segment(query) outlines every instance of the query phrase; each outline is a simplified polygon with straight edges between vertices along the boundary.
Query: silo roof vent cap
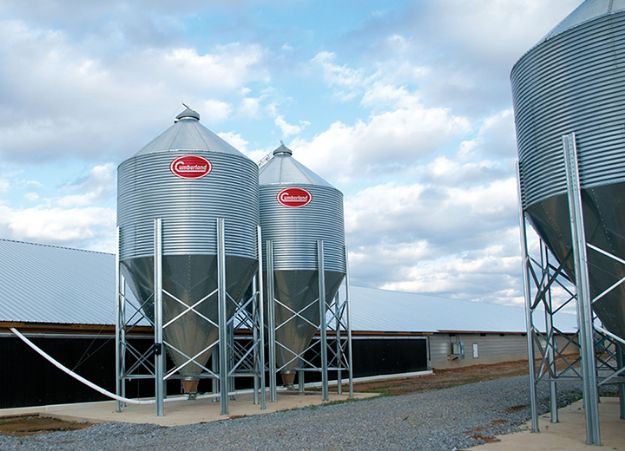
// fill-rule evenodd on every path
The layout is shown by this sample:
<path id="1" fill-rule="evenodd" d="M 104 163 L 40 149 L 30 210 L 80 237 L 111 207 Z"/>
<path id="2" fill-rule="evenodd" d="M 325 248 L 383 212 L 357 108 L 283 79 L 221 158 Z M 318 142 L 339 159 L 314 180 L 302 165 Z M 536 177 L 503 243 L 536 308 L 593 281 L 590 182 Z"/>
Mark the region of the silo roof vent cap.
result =
<path id="1" fill-rule="evenodd" d="M 273 155 L 276 156 L 292 156 L 292 150 L 286 147 L 282 141 L 281 140 L 281 145 L 276 149 L 273 151 Z"/>
<path id="2" fill-rule="evenodd" d="M 176 120 L 189 119 L 194 119 L 199 121 L 200 117 L 199 113 L 195 111 L 183 103 L 183 106 L 185 106 L 185 110 L 176 116 Z"/>

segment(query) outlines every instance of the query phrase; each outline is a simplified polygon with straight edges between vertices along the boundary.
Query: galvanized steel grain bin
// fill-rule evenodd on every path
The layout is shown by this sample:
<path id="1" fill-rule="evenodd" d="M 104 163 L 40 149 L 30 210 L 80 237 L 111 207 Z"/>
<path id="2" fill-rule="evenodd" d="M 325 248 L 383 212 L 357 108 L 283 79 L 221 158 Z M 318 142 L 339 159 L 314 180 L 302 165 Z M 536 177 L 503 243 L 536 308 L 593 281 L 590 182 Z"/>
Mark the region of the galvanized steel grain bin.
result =
<path id="1" fill-rule="evenodd" d="M 139 299 L 148 301 L 144 308 L 146 315 L 152 318 L 154 218 L 162 218 L 163 289 L 190 306 L 217 288 L 217 247 L 216 218 L 225 217 L 225 237 L 227 292 L 235 299 L 240 299 L 257 269 L 256 250 L 256 237 L 259 220 L 258 197 L 258 166 L 233 147 L 200 124 L 198 113 L 188 108 L 177 117 L 175 123 L 136 154 L 119 165 L 118 172 L 118 224 L 120 228 L 120 263 L 131 288 Z M 186 314 L 164 330 L 164 339 L 188 356 L 195 356 L 218 338 L 218 329 L 193 313 Z M 163 294 L 163 324 L 185 311 L 185 306 Z M 186 379 L 185 390 L 192 392 L 196 389 L 200 367 L 192 363 L 184 367 L 179 373 Z M 218 323 L 218 298 L 214 296 L 196 308 L 201 314 Z M 176 351 L 168 353 L 177 367 L 188 359 Z M 197 359 L 199 363 L 206 363 L 211 353 L 206 352 Z"/>
<path id="2" fill-rule="evenodd" d="M 345 275 L 346 269 L 344 249 L 345 244 L 344 231 L 343 196 L 341 192 L 293 158 L 291 150 L 282 145 L 273 152 L 273 158 L 260 168 L 260 218 L 264 240 L 272 240 L 274 244 L 275 294 L 277 299 L 296 312 L 302 311 L 301 315 L 313 324 L 319 324 L 319 303 L 315 301 L 319 296 L 317 262 L 317 240 L 324 240 L 326 291 L 327 304 L 334 297 Z M 276 340 L 284 344 L 297 353 L 303 351 L 309 344 L 316 330 L 306 320 L 295 315 L 288 309 L 277 305 L 276 310 L 276 324 L 286 322 L 276 333 Z M 294 357 L 278 345 L 276 358 L 278 367 L 286 366 L 281 373 L 285 384 L 292 384 L 294 376 L 293 369 L 299 366 L 299 360 L 287 363 Z"/>
<path id="3" fill-rule="evenodd" d="M 566 273 L 573 281 L 575 276 L 572 259 L 568 257 L 572 250 L 570 225 L 566 189 L 566 178 L 561 135 L 575 132 L 577 142 L 586 237 L 589 242 L 622 258 L 625 251 L 625 2 L 590 0 L 582 4 L 515 64 L 511 74 L 519 156 L 522 205 L 532 224 L 560 262 L 565 262 Z M 593 304 L 593 308 L 605 326 L 615 334 L 625 338 L 625 287 L 621 286 Z M 625 274 L 625 266 L 595 252 L 588 253 L 591 295 L 596 297 Z"/>

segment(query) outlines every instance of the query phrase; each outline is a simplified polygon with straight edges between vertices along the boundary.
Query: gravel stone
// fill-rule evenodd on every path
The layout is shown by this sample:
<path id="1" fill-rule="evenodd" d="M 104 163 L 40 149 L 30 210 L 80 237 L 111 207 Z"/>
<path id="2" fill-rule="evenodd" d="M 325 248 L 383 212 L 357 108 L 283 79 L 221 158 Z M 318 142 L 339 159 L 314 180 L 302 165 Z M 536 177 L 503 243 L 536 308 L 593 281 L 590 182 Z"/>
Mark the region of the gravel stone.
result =
<path id="1" fill-rule="evenodd" d="M 0 450 L 22 449 L 45 450 L 69 449 L 78 450 L 109 449 L 137 449 L 266 450 L 285 449 L 298 450 L 451 450 L 470 447 L 484 442 L 483 438 L 522 430 L 529 416 L 528 379 L 525 375 L 482 382 L 433 391 L 347 402 L 187 426 L 163 427 L 144 424 L 106 423 L 75 431 L 61 432 L 25 437 L 0 436 Z M 581 398 L 579 382 L 559 382 L 559 404 L 563 406 Z M 539 410 L 542 414 L 548 410 L 548 386 L 542 383 L 539 387 Z"/>

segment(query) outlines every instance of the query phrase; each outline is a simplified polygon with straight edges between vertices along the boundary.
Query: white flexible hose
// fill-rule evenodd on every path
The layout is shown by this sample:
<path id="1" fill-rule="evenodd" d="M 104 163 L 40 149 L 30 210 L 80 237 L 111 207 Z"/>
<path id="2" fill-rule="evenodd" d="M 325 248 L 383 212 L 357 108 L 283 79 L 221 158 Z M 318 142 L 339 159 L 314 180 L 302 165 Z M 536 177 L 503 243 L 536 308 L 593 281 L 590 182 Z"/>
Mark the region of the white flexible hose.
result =
<path id="1" fill-rule="evenodd" d="M 55 366 L 67 374 L 93 389 L 106 396 L 115 400 L 130 404 L 154 404 L 155 400 L 143 400 L 131 399 L 119 396 L 93 383 L 72 371 L 57 361 L 42 350 L 36 345 L 17 330 L 14 328 L 10 328 L 11 332 L 19 338 L 35 351 Z"/>
<path id="2" fill-rule="evenodd" d="M 599 331 L 599 332 L 608 336 L 619 342 L 624 345 L 625 345 L 625 340 L 622 338 L 614 334 L 599 326 L 595 325 L 594 326 L 595 330 Z"/>

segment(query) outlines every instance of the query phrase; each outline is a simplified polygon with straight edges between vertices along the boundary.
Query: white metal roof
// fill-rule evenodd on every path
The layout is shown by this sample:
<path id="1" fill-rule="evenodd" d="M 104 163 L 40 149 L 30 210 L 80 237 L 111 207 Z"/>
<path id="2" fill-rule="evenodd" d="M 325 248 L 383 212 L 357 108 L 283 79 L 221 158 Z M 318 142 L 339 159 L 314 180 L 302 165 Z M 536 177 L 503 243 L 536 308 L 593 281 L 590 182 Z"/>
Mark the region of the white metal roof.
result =
<path id="1" fill-rule="evenodd" d="M 15 321 L 39 323 L 112 324 L 115 318 L 114 297 L 115 255 L 102 253 L 0 239 L 0 321 Z"/>
<path id="2" fill-rule="evenodd" d="M 525 309 L 521 306 L 500 305 L 491 303 L 455 300 L 442 297 L 425 295 L 416 293 L 402 292 L 351 286 L 351 315 L 354 330 L 409 332 L 466 331 L 481 332 L 525 332 Z M 562 312 L 558 316 L 556 325 L 563 331 L 572 332 L 577 329 L 575 316 Z M 538 321 L 537 326 L 542 326 Z"/>
<path id="3" fill-rule="evenodd" d="M 113 325 L 115 316 L 114 294 L 115 276 L 115 256 L 110 254 L 0 239 L 0 321 L 11 321 L 33 323 L 90 324 Z M 351 286 L 352 329 L 356 331 L 407 332 L 464 331 L 497 332 L 525 332 L 524 309 L 520 307 L 454 300 L 441 297 Z M 561 330 L 574 331 L 576 327 L 574 315 L 565 315 L 562 323 L 558 324 Z"/>

